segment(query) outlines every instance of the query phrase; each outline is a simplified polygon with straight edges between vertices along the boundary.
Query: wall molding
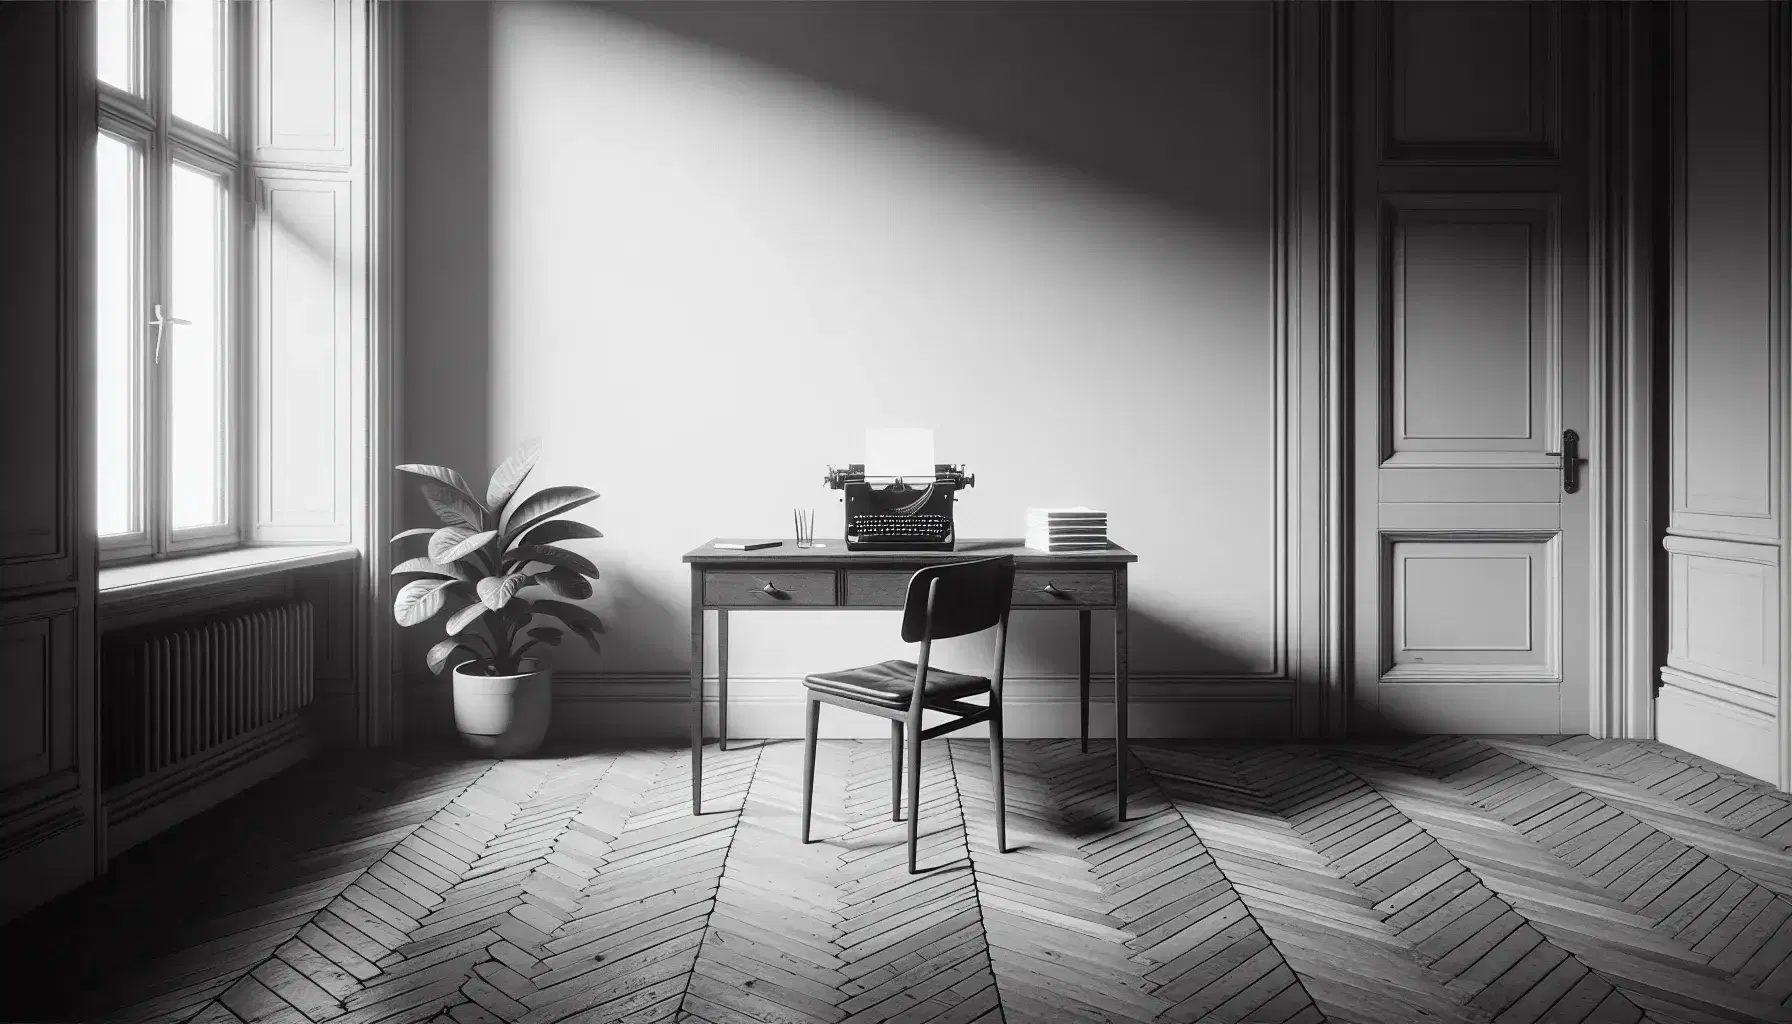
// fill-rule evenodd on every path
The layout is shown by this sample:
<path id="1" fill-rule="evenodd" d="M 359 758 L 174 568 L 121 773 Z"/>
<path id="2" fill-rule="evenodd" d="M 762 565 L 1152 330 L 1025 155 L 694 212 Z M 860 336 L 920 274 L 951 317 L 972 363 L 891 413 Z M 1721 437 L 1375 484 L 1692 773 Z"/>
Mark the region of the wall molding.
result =
<path id="1" fill-rule="evenodd" d="M 1698 693 L 1703 696 L 1770 719 L 1775 716 L 1778 704 L 1772 697 L 1726 681 L 1686 669 L 1665 666 L 1659 671 L 1663 682 Z"/>
<path id="2" fill-rule="evenodd" d="M 1301 734 L 1336 739 L 1348 733 L 1353 629 L 1350 599 L 1354 579 L 1352 500 L 1353 483 L 1352 384 L 1349 378 L 1353 231 L 1350 170 L 1351 119 L 1349 14 L 1341 4 L 1326 5 L 1319 40 L 1321 77 L 1317 87 L 1324 110 L 1318 137 L 1323 176 L 1318 205 L 1322 237 L 1319 247 L 1319 314 L 1315 319 L 1323 331 L 1318 370 L 1320 378 L 1320 494 L 1323 505 L 1318 532 L 1319 548 L 1323 556 L 1319 600 L 1318 679 L 1323 703 L 1314 729 L 1304 720 Z"/>
<path id="3" fill-rule="evenodd" d="M 1653 58 L 1658 25 L 1654 9 L 1646 5 L 1598 5 L 1590 10 L 1589 145 L 1589 426 L 1596 456 L 1585 469 L 1588 497 L 1589 675 L 1590 731 L 1600 738 L 1654 738 L 1654 699 L 1655 548 L 1654 496 L 1656 487 L 1654 333 L 1655 214 L 1658 195 L 1655 167 L 1659 142 L 1654 129 L 1654 109 L 1661 98 Z"/>
<path id="4" fill-rule="evenodd" d="M 1761 171 L 1767 277 L 1760 307 L 1744 311 L 1751 321 L 1765 326 L 1765 365 L 1755 364 L 1768 389 L 1763 415 L 1747 427 L 1764 430 L 1765 482 L 1763 492 L 1693 494 L 1688 468 L 1711 452 L 1687 453 L 1689 404 L 1682 392 L 1691 355 L 1699 350 L 1690 333 L 1689 263 L 1700 257 L 1689 249 L 1689 202 L 1696 156 L 1708 161 L 1732 158 L 1693 152 L 1689 138 L 1696 122 L 1687 80 L 1695 73 L 1687 41 L 1693 17 L 1712 18 L 1697 6 L 1676 5 L 1657 22 L 1673 73 L 1667 94 L 1666 233 L 1662 243 L 1673 277 L 1666 328 L 1669 332 L 1670 439 L 1667 471 L 1668 519 L 1656 558 L 1665 558 L 1669 583 L 1665 609 L 1669 645 L 1659 654 L 1656 737 L 1792 790 L 1792 579 L 1792 414 L 1786 400 L 1792 389 L 1792 181 L 1792 4 L 1781 2 L 1735 9 L 1761 21 L 1747 24 L 1705 21 L 1702 27 L 1749 40 L 1749 51 L 1735 56 L 1764 70 L 1766 96 L 1735 89 L 1736 81 L 1715 74 L 1717 85 L 1733 89 L 1724 103 L 1746 102 L 1749 121 L 1765 134 L 1764 167 Z M 1764 649 L 1743 648 L 1746 658 L 1732 659 L 1722 647 L 1696 651 L 1690 573 L 1701 562 L 1708 572 L 1754 580 L 1759 596 L 1750 595 Z M 1714 610 L 1725 629 L 1734 625 L 1733 609 Z M 1728 296 L 1703 301 L 1734 305 Z"/>
<path id="5" fill-rule="evenodd" d="M 353 521 L 356 543 L 363 553 L 354 599 L 354 657 L 351 671 L 356 691 L 357 738 L 363 747 L 394 746 L 402 741 L 404 723 L 402 670 L 395 660 L 403 645 L 395 642 L 395 625 L 388 614 L 393 593 L 391 544 L 400 505 L 393 479 L 402 416 L 403 368 L 402 167 L 401 4 L 370 0 L 366 7 L 365 109 L 358 120 L 364 127 L 366 213 L 365 312 L 368 321 L 357 402 L 364 408 L 364 447 L 362 464 L 356 467 L 357 497 Z"/>
<path id="6" fill-rule="evenodd" d="M 1772 48 L 1770 58 L 1770 149 L 1775 189 L 1769 206 L 1774 222 L 1773 279 L 1777 282 L 1769 322 L 1776 359 L 1778 395 L 1792 397 L 1792 3 L 1781 0 L 1770 11 Z M 1792 790 L 1792 411 L 1784 400 L 1778 405 L 1776 430 L 1779 455 L 1778 493 L 1780 558 L 1778 587 L 1780 599 L 1778 670 L 1778 786 L 1783 790 Z"/>
<path id="7" fill-rule="evenodd" d="M 0 644 L 1 714 L 8 716 L 18 748 L 4 751 L 6 781 L 0 785 L 0 921 L 5 921 L 89 880 L 98 872 L 95 645 L 89 641 L 95 622 L 97 508 L 90 486 L 96 472 L 92 404 L 95 368 L 93 320 L 96 96 L 94 18 L 78 5 L 9 5 L 0 12 L 0 80 L 12 101 L 30 113 L 14 119 L 0 220 L 12 228 L 1 241 L 19 268 L 1 288 L 12 320 L 0 372 L 30 375 L 14 382 L 15 434 L 34 443 L 15 446 L 29 454 L 5 461 L 14 509 L 0 537 L 0 628 L 19 644 Z"/>
<path id="8" fill-rule="evenodd" d="M 1349 14 L 1332 5 L 1279 4 L 1276 30 L 1276 173 L 1277 301 L 1283 359 L 1281 390 L 1287 401 L 1279 504 L 1286 614 L 1278 624 L 1287 654 L 1281 676 L 1291 683 L 1291 734 L 1305 738 L 1340 738 L 1348 730 L 1350 546 L 1348 491 L 1351 485 L 1350 385 L 1348 364 L 1349 234 L 1348 162 L 1350 149 L 1347 31 Z M 1224 686 L 1226 676 L 1195 678 Z M 1151 673 L 1133 673 L 1136 681 L 1152 679 Z"/>
<path id="9" fill-rule="evenodd" d="M 1275 464 L 1274 471 L 1272 566 L 1274 584 L 1271 667 L 1258 675 L 1272 680 L 1292 677 L 1297 638 L 1293 624 L 1299 621 L 1296 605 L 1301 588 L 1292 573 L 1292 532 L 1297 522 L 1291 497 L 1304 493 L 1294 468 L 1300 464 L 1292 447 L 1299 436 L 1295 397 L 1300 384 L 1293 368 L 1300 366 L 1299 342 L 1291 306 L 1295 252 L 1294 195 L 1298 121 L 1293 115 L 1287 69 L 1294 64 L 1297 32 L 1288 8 L 1278 5 L 1274 10 L 1271 70 L 1275 124 L 1272 160 L 1276 184 L 1272 221 L 1274 261 L 1272 287 L 1275 302 L 1272 314 L 1271 415 Z"/>

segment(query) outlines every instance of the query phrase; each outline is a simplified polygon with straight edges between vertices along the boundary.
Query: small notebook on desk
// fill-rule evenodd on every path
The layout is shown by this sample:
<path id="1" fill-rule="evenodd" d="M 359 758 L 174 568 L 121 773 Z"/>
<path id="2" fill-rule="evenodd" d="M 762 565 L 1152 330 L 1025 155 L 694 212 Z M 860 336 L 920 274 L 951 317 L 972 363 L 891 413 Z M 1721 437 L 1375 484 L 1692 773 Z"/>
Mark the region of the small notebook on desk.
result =
<path id="1" fill-rule="evenodd" d="M 729 550 L 756 550 L 781 546 L 783 542 L 779 540 L 747 540 L 745 541 L 716 541 L 711 546 L 716 549 Z"/>

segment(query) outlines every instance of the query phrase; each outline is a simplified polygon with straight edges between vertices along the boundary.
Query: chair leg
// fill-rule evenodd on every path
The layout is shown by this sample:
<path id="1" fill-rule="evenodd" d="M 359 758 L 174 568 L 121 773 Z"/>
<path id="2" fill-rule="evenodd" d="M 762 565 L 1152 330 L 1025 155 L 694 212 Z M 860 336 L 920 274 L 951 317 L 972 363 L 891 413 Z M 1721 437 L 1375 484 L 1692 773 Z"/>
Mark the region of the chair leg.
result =
<path id="1" fill-rule="evenodd" d="M 992 786 L 995 809 L 996 847 L 999 854 L 1007 852 L 1005 833 L 1005 779 L 1004 774 L 1002 718 L 999 706 L 989 720 Z"/>
<path id="2" fill-rule="evenodd" d="M 819 717 L 821 702 L 812 697 L 807 698 L 801 822 L 801 841 L 806 844 L 810 841 L 812 804 Z"/>
<path id="3" fill-rule="evenodd" d="M 917 714 L 908 722 L 907 763 L 908 843 L 909 873 L 918 873 L 919 801 L 921 750 L 922 746 L 920 718 Z"/>
<path id="4" fill-rule="evenodd" d="M 901 792 L 903 759 L 903 722 L 891 719 L 891 773 L 892 821 L 901 821 Z"/>

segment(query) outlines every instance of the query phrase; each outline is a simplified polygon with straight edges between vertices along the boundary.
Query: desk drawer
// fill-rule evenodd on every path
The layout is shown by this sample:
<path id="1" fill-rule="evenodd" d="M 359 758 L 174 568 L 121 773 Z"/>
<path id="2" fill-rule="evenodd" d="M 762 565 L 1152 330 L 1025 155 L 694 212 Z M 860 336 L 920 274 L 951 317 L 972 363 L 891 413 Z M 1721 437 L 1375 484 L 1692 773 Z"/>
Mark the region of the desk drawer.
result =
<path id="1" fill-rule="evenodd" d="M 846 605 L 857 607 L 875 607 L 902 608 L 905 603 L 908 584 L 914 573 L 910 571 L 855 571 L 848 572 L 846 586 Z"/>
<path id="2" fill-rule="evenodd" d="M 760 607 L 829 606 L 835 605 L 835 575 L 828 571 L 768 572 L 707 572 L 704 579 L 704 604 L 711 606 Z"/>
<path id="3" fill-rule="evenodd" d="M 1018 606 L 1111 607 L 1114 603 L 1114 580 L 1111 572 L 1028 572 L 1016 572 L 1012 604 Z"/>

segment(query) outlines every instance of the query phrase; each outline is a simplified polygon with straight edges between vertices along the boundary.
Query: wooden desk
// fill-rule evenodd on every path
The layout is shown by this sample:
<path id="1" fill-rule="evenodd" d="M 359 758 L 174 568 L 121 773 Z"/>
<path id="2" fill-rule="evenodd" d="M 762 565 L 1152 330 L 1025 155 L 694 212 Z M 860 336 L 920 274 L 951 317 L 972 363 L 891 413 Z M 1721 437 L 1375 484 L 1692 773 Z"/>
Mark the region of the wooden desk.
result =
<path id="1" fill-rule="evenodd" d="M 828 539 L 824 548 L 799 549 L 788 539 L 779 547 L 752 551 L 720 550 L 707 544 L 685 554 L 682 560 L 691 566 L 692 814 L 701 814 L 702 758 L 702 712 L 705 610 L 717 612 L 719 723 L 718 745 L 726 750 L 728 707 L 728 624 L 730 611 L 792 611 L 848 608 L 901 609 L 909 577 L 920 568 L 938 563 L 1012 554 L 1017 561 L 1012 607 L 1017 610 L 1077 611 L 1079 622 L 1080 734 L 1084 751 L 1088 743 L 1091 610 L 1113 610 L 1116 737 L 1116 784 L 1119 818 L 1126 817 L 1128 765 L 1127 569 L 1138 556 L 1116 545 L 1094 553 L 1050 554 L 1027 548 L 1017 539 L 961 540 L 952 552 L 849 551 L 840 539 Z M 817 671 L 842 667 L 818 664 Z"/>

